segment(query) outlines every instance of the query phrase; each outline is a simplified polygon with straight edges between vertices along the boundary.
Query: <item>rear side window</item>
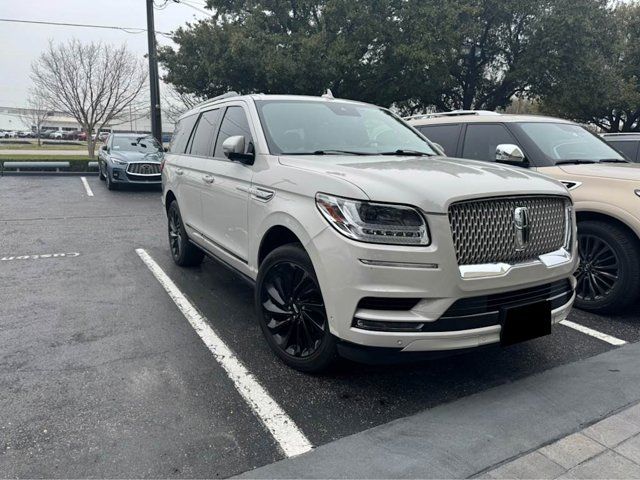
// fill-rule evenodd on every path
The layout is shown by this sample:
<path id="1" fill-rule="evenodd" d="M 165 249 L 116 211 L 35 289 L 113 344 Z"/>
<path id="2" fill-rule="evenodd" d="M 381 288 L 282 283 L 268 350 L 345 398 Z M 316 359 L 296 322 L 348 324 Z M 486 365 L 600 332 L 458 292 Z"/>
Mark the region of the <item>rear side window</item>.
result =
<path id="1" fill-rule="evenodd" d="M 201 116 L 195 131 L 190 153 L 193 155 L 202 156 L 212 156 L 214 137 L 220 114 L 220 109 L 205 111 Z"/>
<path id="2" fill-rule="evenodd" d="M 232 106 L 227 108 L 224 118 L 222 121 L 219 132 L 214 155 L 216 157 L 224 157 L 222 146 L 223 142 L 229 137 L 234 136 L 241 135 L 245 137 L 245 153 L 253 152 L 253 141 L 250 129 L 246 115 L 242 107 L 236 106 Z"/>
<path id="3" fill-rule="evenodd" d="M 634 162 L 638 161 L 638 150 L 640 145 L 640 141 L 634 140 L 612 140 L 605 138 L 606 141 L 616 150 L 624 155 L 630 160 Z"/>
<path id="4" fill-rule="evenodd" d="M 517 144 L 516 140 L 504 126 L 499 124 L 468 124 L 463 147 L 462 157 L 469 159 L 488 161 L 495 161 L 496 153 L 496 147 L 501 144 Z"/>
<path id="5" fill-rule="evenodd" d="M 422 134 L 426 136 L 429 140 L 442 146 L 447 156 L 452 156 L 456 155 L 457 146 L 461 128 L 461 124 L 456 124 L 452 125 L 436 125 L 420 126 L 416 127 Z"/>
<path id="6" fill-rule="evenodd" d="M 198 117 L 195 114 L 190 116 L 182 118 L 176 125 L 170 144 L 170 152 L 180 154 L 184 153 L 192 131 Z"/>

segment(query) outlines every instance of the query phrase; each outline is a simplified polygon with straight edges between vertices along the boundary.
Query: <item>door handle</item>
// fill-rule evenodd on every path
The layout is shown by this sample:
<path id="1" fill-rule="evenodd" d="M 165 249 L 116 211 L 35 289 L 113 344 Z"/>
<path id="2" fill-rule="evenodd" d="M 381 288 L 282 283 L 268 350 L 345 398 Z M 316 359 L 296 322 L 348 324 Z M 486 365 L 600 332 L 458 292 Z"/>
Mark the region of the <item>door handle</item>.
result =
<path id="1" fill-rule="evenodd" d="M 204 175 L 202 178 L 205 182 L 210 184 L 213 183 L 214 183 L 215 179 L 212 175 Z"/>
<path id="2" fill-rule="evenodd" d="M 178 175 L 183 175 L 184 171 L 183 169 L 179 168 L 177 168 L 175 172 Z"/>

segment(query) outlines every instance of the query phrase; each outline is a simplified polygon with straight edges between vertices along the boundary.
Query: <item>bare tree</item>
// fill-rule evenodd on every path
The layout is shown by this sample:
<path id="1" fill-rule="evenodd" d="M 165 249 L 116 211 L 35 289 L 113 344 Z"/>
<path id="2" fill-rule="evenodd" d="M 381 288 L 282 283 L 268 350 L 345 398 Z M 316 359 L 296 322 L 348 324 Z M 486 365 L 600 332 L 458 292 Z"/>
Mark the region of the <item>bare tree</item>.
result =
<path id="1" fill-rule="evenodd" d="M 66 43 L 55 45 L 51 42 L 48 47 L 32 65 L 31 77 L 37 89 L 51 106 L 58 110 L 67 112 L 75 118 L 87 134 L 88 152 L 90 157 L 94 157 L 95 145 L 92 135 L 122 113 L 139 95 L 146 83 L 147 72 L 143 65 L 142 59 L 138 60 L 124 45 L 116 47 L 99 42 L 83 44 L 77 38 Z"/>
<path id="2" fill-rule="evenodd" d="M 204 97 L 199 97 L 191 93 L 187 93 L 181 92 L 172 85 L 170 84 L 164 84 L 163 87 L 164 92 L 163 99 L 163 112 L 167 119 L 173 123 L 176 123 L 179 117 L 185 112 L 204 100 Z"/>
<path id="3" fill-rule="evenodd" d="M 45 97 L 38 90 L 30 89 L 27 101 L 27 108 L 23 110 L 20 116 L 24 125 L 31 130 L 35 129 L 38 147 L 41 147 L 41 139 L 42 127 L 47 118 L 53 114 L 53 113 Z"/>

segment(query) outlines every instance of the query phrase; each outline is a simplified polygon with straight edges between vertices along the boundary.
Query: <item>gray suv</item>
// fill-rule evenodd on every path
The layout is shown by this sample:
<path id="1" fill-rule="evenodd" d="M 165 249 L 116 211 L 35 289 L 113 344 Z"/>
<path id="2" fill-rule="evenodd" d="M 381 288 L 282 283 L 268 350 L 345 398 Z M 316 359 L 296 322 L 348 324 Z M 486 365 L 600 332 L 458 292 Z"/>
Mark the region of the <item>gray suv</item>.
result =
<path id="1" fill-rule="evenodd" d="M 161 185 L 161 170 L 160 166 L 164 155 L 164 150 L 154 137 L 147 134 L 126 133 L 110 134 L 104 145 L 99 150 L 98 162 L 100 179 L 105 181 L 108 190 L 113 190 L 120 186 L 129 184 L 148 185 Z"/>

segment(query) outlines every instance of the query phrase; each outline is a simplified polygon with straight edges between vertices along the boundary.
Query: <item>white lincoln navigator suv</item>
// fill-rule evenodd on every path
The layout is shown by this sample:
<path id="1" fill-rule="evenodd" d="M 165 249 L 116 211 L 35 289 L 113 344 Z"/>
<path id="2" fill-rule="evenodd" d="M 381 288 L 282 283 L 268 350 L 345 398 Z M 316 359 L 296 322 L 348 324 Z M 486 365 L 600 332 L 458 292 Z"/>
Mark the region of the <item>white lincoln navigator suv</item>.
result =
<path id="1" fill-rule="evenodd" d="M 575 280 L 571 277 L 577 265 L 575 221 L 571 199 L 564 185 L 532 172 L 506 166 L 466 160 L 441 159 L 439 148 L 387 109 L 357 102 L 321 97 L 226 94 L 198 105 L 180 118 L 162 167 L 163 201 L 167 212 L 170 249 L 175 262 L 182 266 L 197 266 L 207 253 L 255 283 L 255 300 L 259 324 L 270 347 L 287 364 L 302 371 L 320 371 L 339 355 L 355 359 L 379 360 L 389 353 L 410 356 L 410 352 L 456 351 L 496 343 L 508 345 L 551 333 L 552 325 L 566 318 L 574 299 Z"/>

